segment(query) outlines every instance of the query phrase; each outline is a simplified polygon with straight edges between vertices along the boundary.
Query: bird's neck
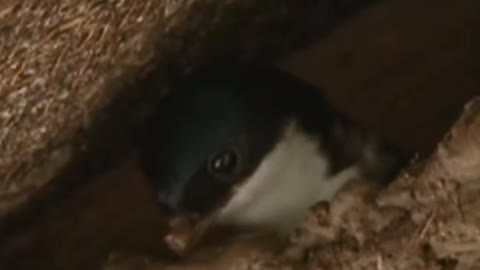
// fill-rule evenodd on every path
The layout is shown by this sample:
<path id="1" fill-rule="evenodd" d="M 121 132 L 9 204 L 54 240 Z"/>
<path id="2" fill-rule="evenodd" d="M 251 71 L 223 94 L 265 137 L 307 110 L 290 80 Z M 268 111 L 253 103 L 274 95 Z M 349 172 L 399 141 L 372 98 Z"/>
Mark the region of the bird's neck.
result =
<path id="1" fill-rule="evenodd" d="M 354 125 L 349 125 L 345 122 L 325 134 L 323 139 L 319 139 L 315 134 L 308 133 L 302 128 L 297 119 L 293 119 L 285 128 L 280 139 L 270 152 L 265 156 L 254 173 L 239 186 L 232 198 L 221 212 L 221 217 L 225 222 L 243 226 L 261 227 L 274 230 L 278 232 L 287 231 L 295 227 L 302 219 L 310 207 L 320 201 L 329 201 L 346 183 L 355 178 L 368 174 L 383 177 L 394 170 L 398 159 L 395 152 L 384 146 L 383 142 Z"/>
<path id="2" fill-rule="evenodd" d="M 345 118 L 340 117 L 326 134 L 323 140 L 323 145 L 328 154 L 330 162 L 330 173 L 334 175 L 353 166 L 358 167 L 361 175 L 370 181 L 374 181 L 380 184 L 385 184 L 392 180 L 403 165 L 408 161 L 409 157 L 405 152 L 386 139 L 368 130 Z"/>

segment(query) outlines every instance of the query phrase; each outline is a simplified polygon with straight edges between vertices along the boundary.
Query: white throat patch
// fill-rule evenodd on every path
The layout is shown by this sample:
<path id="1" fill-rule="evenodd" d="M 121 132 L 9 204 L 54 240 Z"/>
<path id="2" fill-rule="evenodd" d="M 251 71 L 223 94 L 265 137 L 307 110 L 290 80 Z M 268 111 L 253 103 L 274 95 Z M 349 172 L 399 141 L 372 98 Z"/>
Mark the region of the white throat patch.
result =
<path id="1" fill-rule="evenodd" d="M 219 213 L 220 222 L 251 226 L 257 226 L 282 232 L 292 229 L 300 222 L 309 208 L 319 201 L 330 200 L 342 186 L 358 174 L 356 167 L 349 168 L 332 177 L 327 176 L 329 163 L 327 157 L 322 154 L 318 141 L 310 137 L 297 127 L 293 119 L 285 129 L 282 138 L 268 155 L 264 159 L 250 178 L 245 180 L 244 184 L 239 187 L 234 195 L 224 208 Z"/>

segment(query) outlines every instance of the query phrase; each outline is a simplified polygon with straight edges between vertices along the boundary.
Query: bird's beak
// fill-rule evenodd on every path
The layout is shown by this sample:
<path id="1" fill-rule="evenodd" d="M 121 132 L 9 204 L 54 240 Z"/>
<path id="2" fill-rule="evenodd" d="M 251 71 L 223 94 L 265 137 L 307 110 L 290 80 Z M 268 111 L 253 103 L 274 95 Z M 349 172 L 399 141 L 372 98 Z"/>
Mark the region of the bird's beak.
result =
<path id="1" fill-rule="evenodd" d="M 189 254 L 192 249 L 201 241 L 213 226 L 216 223 L 218 210 L 208 216 L 201 218 L 191 214 L 180 214 L 174 217 L 170 221 L 170 230 L 165 238 L 165 242 L 169 248 L 179 256 L 183 257 Z"/>

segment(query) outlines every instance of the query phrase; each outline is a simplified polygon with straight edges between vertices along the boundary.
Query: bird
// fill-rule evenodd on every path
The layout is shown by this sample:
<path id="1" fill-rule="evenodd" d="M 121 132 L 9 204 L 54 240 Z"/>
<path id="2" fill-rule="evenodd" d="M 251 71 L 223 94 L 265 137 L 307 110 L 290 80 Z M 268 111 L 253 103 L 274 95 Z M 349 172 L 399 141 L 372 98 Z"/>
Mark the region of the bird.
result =
<path id="1" fill-rule="evenodd" d="M 364 177 L 380 183 L 389 183 L 406 163 L 409 156 L 404 150 L 373 131 L 363 127 L 332 106 L 320 88 L 303 80 L 282 68 L 273 65 L 234 61 L 211 63 L 194 70 L 173 86 L 172 90 L 158 105 L 147 121 L 140 149 L 140 163 L 160 205 L 172 216 L 189 213 L 201 219 L 215 214 L 214 224 L 259 230 L 266 230 L 282 234 L 293 230 L 303 219 L 310 207 L 321 201 L 329 201 L 351 178 Z"/>

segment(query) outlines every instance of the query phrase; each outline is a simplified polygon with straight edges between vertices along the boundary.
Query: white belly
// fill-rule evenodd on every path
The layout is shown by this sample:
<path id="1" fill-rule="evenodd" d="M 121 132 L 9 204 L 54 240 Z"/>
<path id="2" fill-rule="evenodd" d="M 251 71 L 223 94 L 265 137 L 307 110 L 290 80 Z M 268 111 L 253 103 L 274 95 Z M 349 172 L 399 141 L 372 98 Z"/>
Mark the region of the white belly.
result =
<path id="1" fill-rule="evenodd" d="M 293 120 L 285 130 L 283 137 L 276 146 L 264 159 L 252 176 L 239 187 L 232 198 L 220 212 L 220 221 L 242 225 L 263 227 L 281 232 L 291 229 L 298 224 L 311 206 L 320 201 L 331 199 L 342 186 L 357 175 L 356 167 L 352 167 L 332 177 L 327 177 L 328 165 L 328 160 L 321 152 L 318 142 L 297 128 Z"/>

